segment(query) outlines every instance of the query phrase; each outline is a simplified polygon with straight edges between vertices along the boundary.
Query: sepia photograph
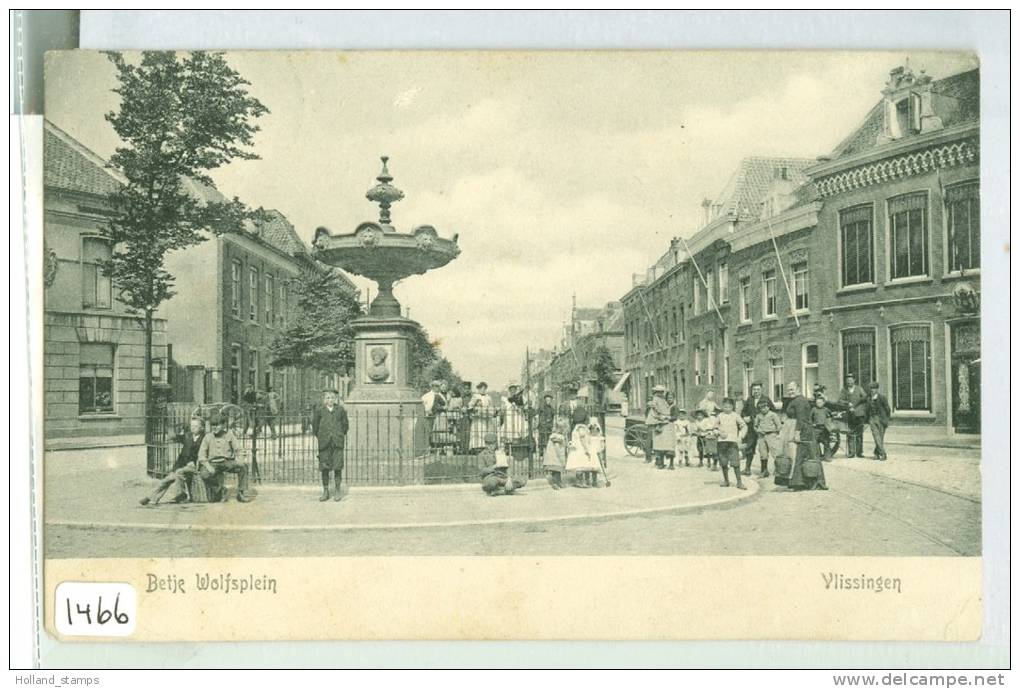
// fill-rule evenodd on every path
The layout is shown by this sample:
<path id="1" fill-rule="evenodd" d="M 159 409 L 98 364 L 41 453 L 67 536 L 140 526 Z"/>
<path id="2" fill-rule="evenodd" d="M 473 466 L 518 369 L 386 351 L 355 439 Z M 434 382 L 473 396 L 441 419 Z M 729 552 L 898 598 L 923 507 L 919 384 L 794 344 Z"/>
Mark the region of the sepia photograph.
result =
<path id="1" fill-rule="evenodd" d="M 72 573 L 121 572 L 140 592 L 175 601 L 198 592 L 219 592 L 217 607 L 276 595 L 304 576 L 303 601 L 313 606 L 319 557 L 371 572 L 399 577 L 406 558 L 429 556 L 412 586 L 422 596 L 451 568 L 498 567 L 501 558 L 547 558 L 517 585 L 588 608 L 585 580 L 663 558 L 682 558 L 714 594 L 729 598 L 720 575 L 740 573 L 742 604 L 758 600 L 763 626 L 678 628 L 642 619 L 615 630 L 625 638 L 812 638 L 812 632 L 779 624 L 785 602 L 771 592 L 783 570 L 756 570 L 760 558 L 830 558 L 803 568 L 815 596 L 841 597 L 840 610 L 910 596 L 913 613 L 859 632 L 833 612 L 819 638 L 972 638 L 979 633 L 982 556 L 980 66 L 976 53 L 943 51 L 72 51 L 46 53 L 43 138 L 44 424 L 42 544 L 48 595 Z M 245 638 L 258 633 L 227 614 L 216 629 L 191 628 L 189 638 Z M 947 627 L 923 627 L 923 600 L 946 602 Z M 571 628 L 520 625 L 510 638 L 562 638 Z M 500 638 L 480 621 L 476 628 L 435 627 L 444 638 Z M 949 580 L 920 585 L 909 576 L 931 571 L 920 558 L 936 558 Z M 690 586 L 679 583 L 663 595 L 692 603 Z M 403 638 L 380 622 L 368 637 Z M 330 632 L 295 629 L 289 620 L 285 639 Z M 429 638 L 426 627 L 406 628 L 407 638 Z"/>

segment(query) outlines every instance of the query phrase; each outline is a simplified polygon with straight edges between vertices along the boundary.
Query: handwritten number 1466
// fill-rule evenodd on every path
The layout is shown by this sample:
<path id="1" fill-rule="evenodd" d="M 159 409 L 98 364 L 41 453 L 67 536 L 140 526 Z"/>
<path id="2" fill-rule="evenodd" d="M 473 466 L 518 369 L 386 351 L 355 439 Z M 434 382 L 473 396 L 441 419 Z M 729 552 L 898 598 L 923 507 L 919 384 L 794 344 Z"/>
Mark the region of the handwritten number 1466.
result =
<path id="1" fill-rule="evenodd" d="M 118 593 L 112 610 L 103 608 L 102 596 L 98 597 L 96 612 L 96 622 L 100 625 L 106 624 L 112 620 L 119 624 L 127 624 L 129 620 L 127 613 L 118 611 L 119 606 L 120 594 Z M 91 603 L 86 603 L 83 609 L 80 602 L 75 602 L 74 606 L 75 610 L 75 614 L 84 616 L 87 625 L 93 625 L 92 616 Z M 72 613 L 72 603 L 70 598 L 65 599 L 68 624 L 69 626 L 74 624 Z"/>

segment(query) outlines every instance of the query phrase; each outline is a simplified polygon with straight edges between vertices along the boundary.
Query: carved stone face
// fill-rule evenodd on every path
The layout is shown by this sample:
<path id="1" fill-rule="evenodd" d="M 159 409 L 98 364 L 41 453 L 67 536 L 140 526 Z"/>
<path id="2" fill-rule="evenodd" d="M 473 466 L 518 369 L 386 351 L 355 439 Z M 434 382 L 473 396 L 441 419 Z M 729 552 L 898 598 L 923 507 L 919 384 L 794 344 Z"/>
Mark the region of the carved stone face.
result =
<path id="1" fill-rule="evenodd" d="M 370 352 L 370 356 L 374 365 L 378 366 L 384 363 L 387 357 L 387 353 L 386 350 L 380 347 L 374 347 Z"/>

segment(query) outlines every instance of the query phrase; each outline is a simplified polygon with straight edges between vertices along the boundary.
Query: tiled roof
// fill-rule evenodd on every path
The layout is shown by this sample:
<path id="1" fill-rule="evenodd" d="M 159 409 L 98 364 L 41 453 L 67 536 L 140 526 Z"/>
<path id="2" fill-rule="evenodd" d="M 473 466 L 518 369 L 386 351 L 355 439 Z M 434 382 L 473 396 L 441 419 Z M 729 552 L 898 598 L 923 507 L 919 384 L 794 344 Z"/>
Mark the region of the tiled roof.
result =
<path id="1" fill-rule="evenodd" d="M 47 120 L 44 127 L 43 156 L 44 187 L 83 193 L 104 197 L 117 190 L 120 184 L 116 175 L 111 169 L 107 168 L 104 160 Z"/>
<path id="2" fill-rule="evenodd" d="M 762 157 L 748 157 L 743 160 L 712 205 L 719 207 L 717 215 L 725 216 L 732 213 L 743 219 L 757 219 L 760 215 L 762 202 L 784 170 L 786 178 L 800 185 L 808 181 L 802 170 L 816 161 L 804 158 Z"/>
<path id="3" fill-rule="evenodd" d="M 936 107 L 936 115 L 940 117 L 944 127 L 979 121 L 980 105 L 979 70 L 975 69 L 931 82 L 933 94 L 943 97 Z M 878 146 L 878 138 L 884 128 L 884 112 L 883 101 L 879 101 L 868 113 L 863 123 L 837 146 L 830 157 L 835 158 L 843 158 L 863 152 Z"/>
<path id="4" fill-rule="evenodd" d="M 275 209 L 266 211 L 267 218 L 259 227 L 260 235 L 264 241 L 281 251 L 289 255 L 294 255 L 307 253 L 307 248 L 297 234 L 294 227 L 284 215 Z"/>

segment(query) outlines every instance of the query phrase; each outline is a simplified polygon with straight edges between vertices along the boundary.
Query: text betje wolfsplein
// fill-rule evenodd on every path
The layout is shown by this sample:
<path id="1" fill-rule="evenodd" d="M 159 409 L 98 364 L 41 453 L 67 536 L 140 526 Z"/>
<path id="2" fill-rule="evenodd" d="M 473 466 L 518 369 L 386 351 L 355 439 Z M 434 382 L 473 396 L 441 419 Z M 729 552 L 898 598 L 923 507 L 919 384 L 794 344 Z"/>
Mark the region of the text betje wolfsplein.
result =
<path id="1" fill-rule="evenodd" d="M 826 590 L 835 591 L 871 591 L 875 593 L 894 592 L 898 594 L 902 593 L 901 579 L 897 577 L 869 576 L 864 574 L 856 575 L 847 575 L 835 572 L 823 572 L 821 574 Z"/>
<path id="2" fill-rule="evenodd" d="M 159 575 L 147 572 L 146 593 L 164 592 L 174 594 L 188 594 L 194 592 L 220 594 L 277 593 L 277 580 L 264 574 L 260 575 L 251 574 L 243 575 L 236 575 L 229 572 L 223 573 L 196 572 L 193 578 L 170 574 Z"/>

